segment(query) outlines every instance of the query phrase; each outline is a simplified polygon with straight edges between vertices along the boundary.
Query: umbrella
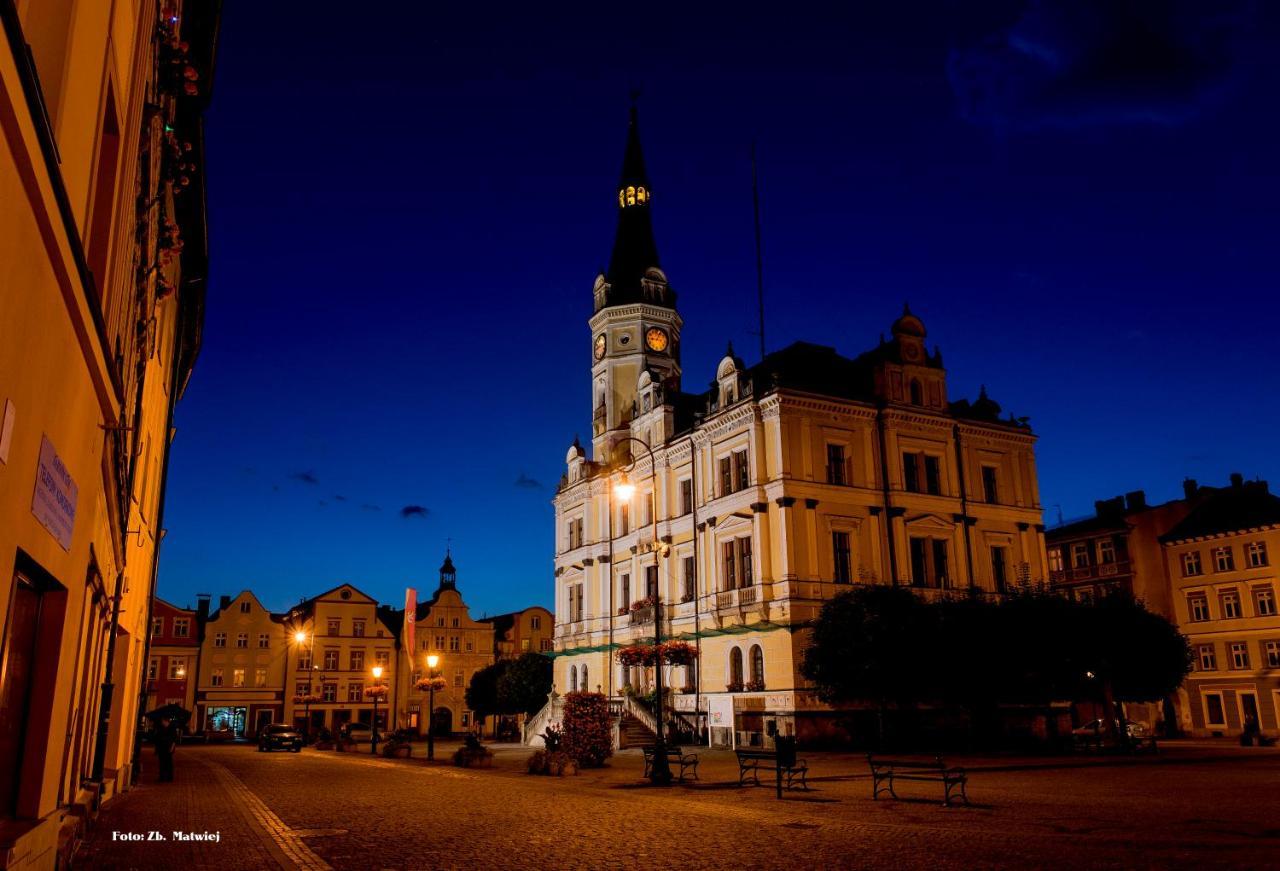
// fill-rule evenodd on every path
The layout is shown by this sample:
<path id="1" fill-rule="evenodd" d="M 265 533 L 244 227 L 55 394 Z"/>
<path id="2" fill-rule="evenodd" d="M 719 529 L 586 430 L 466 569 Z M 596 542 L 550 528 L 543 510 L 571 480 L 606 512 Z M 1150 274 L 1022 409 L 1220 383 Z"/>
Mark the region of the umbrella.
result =
<path id="1" fill-rule="evenodd" d="M 179 724 L 185 724 L 191 719 L 191 713 L 175 703 L 171 703 L 144 714 L 149 719 L 157 721 L 167 718 Z"/>

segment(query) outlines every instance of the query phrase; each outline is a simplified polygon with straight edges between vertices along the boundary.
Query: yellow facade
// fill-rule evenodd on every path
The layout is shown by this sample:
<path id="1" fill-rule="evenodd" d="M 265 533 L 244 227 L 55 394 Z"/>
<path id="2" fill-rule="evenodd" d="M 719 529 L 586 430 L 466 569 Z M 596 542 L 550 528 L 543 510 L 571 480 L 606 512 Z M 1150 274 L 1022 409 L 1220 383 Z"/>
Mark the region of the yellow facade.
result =
<path id="1" fill-rule="evenodd" d="M 253 738 L 264 725 L 284 720 L 284 701 L 289 638 L 282 618 L 263 607 L 254 594 L 246 590 L 234 597 L 222 596 L 218 610 L 209 616 L 200 650 L 193 730 L 217 733 L 222 739 Z"/>
<path id="2" fill-rule="evenodd" d="M 0 4 L 6 43 L 0 51 L 0 326 L 0 556 L 9 561 L 0 584 L 0 654 L 4 659 L 0 748 L 0 851 L 10 867 L 53 867 L 61 828 L 75 828 L 92 807 L 132 783 L 139 709 L 145 703 L 149 613 L 154 584 L 173 405 L 185 385 L 197 352 L 203 299 L 204 222 L 200 171 L 177 168 L 200 154 L 201 85 L 189 90 L 162 72 L 162 53 L 186 39 L 190 52 L 184 63 L 201 82 L 209 78 L 215 24 L 209 2 L 173 3 L 170 22 L 159 21 L 157 3 L 18 2 Z"/>

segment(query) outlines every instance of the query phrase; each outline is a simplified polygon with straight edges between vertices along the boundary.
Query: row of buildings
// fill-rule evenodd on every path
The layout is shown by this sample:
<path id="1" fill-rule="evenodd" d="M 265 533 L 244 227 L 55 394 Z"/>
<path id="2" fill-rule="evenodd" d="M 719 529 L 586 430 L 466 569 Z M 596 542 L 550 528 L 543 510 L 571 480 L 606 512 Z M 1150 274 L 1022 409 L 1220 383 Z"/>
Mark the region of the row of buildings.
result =
<path id="1" fill-rule="evenodd" d="M 1032 433 L 1026 419 L 1004 414 L 983 388 L 974 400 L 952 398 L 940 349 L 927 346 L 925 323 L 907 308 L 875 345 L 855 357 L 800 341 L 746 365 L 729 347 L 706 390 L 684 390 L 681 363 L 682 317 L 658 255 L 650 213 L 654 190 L 646 172 L 633 108 L 617 195 L 617 230 L 608 269 L 595 280 L 587 341 L 592 429 L 590 451 L 575 438 L 555 498 L 555 685 L 560 692 L 587 689 L 609 694 L 623 717 L 646 718 L 629 697 L 654 686 L 654 668 L 619 664 L 618 649 L 655 638 L 655 600 L 661 600 L 661 635 L 697 645 L 696 662 L 664 667 L 675 726 L 706 733 L 713 744 L 766 744 L 774 730 L 816 740 L 835 733 L 838 714 L 823 704 L 799 670 L 811 623 L 825 602 L 851 584 L 894 583 L 932 598 L 956 592 L 998 597 L 1016 585 L 1054 586 L 1079 597 L 1124 585 L 1191 636 L 1196 670 L 1179 697 L 1132 713 L 1200 735 L 1237 733 L 1250 715 L 1270 734 L 1280 729 L 1280 630 L 1270 555 L 1280 546 L 1280 501 L 1261 483 L 1236 478 L 1225 489 L 1188 486 L 1185 500 L 1149 507 L 1141 493 L 1099 504 L 1097 518 L 1045 532 Z M 554 700 L 531 723 L 530 735 L 559 716 Z"/>
<path id="2" fill-rule="evenodd" d="M 267 609 L 250 590 L 222 597 L 213 611 L 209 597 L 202 597 L 195 608 L 179 608 L 158 598 L 150 626 L 152 646 L 146 672 L 146 688 L 152 708 L 173 702 L 194 713 L 188 730 L 228 738 L 251 738 L 267 724 L 285 722 L 316 732 L 323 727 L 336 732 L 347 722 L 371 723 L 375 720 L 373 687 L 382 685 L 376 719 L 384 727 L 448 734 L 480 727 L 464 696 L 474 673 L 500 659 L 551 650 L 553 621 L 549 610 L 537 606 L 499 616 L 473 619 L 458 589 L 454 563 L 448 554 L 440 570 L 439 585 L 429 600 L 418 603 L 412 595 L 403 609 L 382 605 L 351 584 L 342 584 L 280 613 Z M 427 673 L 428 654 L 439 658 L 432 676 L 443 678 L 445 686 L 434 693 L 434 710 L 430 709 L 427 692 L 416 687 Z"/>
<path id="3" fill-rule="evenodd" d="M 0 432 L 0 556 L 8 566 L 0 580 L 0 860 L 5 868 L 53 867 L 89 812 L 133 782 L 149 625 L 164 511 L 165 476 L 172 439 L 174 406 L 183 393 L 200 348 L 206 266 L 202 117 L 210 96 L 219 14 L 218 0 L 122 0 L 88 3 L 60 0 L 0 0 Z"/>
<path id="4" fill-rule="evenodd" d="M 1248 481 L 1236 473 L 1226 486 L 1212 487 L 1185 480 L 1183 498 L 1149 506 L 1142 490 L 1095 503 L 1095 516 L 1056 527 L 1047 533 L 1051 584 L 1076 598 L 1092 598 L 1112 590 L 1127 590 L 1175 624 L 1191 644 L 1193 669 L 1177 697 L 1134 716 L 1175 725 L 1176 730 L 1202 736 L 1239 734 L 1250 717 L 1268 735 L 1280 733 L 1280 615 L 1276 599 L 1280 576 L 1272 560 L 1280 551 L 1280 498 L 1270 493 L 1266 481 Z"/>

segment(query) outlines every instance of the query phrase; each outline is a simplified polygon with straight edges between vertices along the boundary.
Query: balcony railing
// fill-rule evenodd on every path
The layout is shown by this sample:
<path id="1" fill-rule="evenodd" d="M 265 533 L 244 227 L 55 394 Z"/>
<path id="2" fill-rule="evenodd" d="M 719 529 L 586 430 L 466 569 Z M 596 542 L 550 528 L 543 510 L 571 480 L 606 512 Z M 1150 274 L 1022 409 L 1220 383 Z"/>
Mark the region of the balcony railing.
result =
<path id="1" fill-rule="evenodd" d="M 654 622 L 654 607 L 650 605 L 629 611 L 629 625 L 642 625 Z"/>
<path id="2" fill-rule="evenodd" d="M 716 609 L 722 609 L 734 607 L 735 599 L 733 590 L 716 593 Z"/>
<path id="3" fill-rule="evenodd" d="M 749 605 L 754 604 L 757 600 L 757 587 L 746 587 L 738 590 L 738 602 L 740 606 Z"/>

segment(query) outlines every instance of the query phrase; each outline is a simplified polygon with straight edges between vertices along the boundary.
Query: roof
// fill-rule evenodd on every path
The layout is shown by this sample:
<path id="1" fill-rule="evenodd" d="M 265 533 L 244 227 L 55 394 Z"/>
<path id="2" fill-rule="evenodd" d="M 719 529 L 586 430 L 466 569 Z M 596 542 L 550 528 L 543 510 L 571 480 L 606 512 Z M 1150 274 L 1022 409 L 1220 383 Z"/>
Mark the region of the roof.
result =
<path id="1" fill-rule="evenodd" d="M 1159 540 L 1166 543 L 1246 531 L 1280 523 L 1280 498 L 1270 493 L 1266 481 L 1244 481 L 1236 477 L 1231 486 L 1216 490 Z"/>
<path id="2" fill-rule="evenodd" d="M 641 282 L 648 270 L 661 268 L 651 221 L 650 201 L 652 191 L 647 175 L 639 136 L 637 111 L 634 105 L 631 109 L 627 140 L 619 183 L 618 221 L 613 248 L 605 276 L 610 288 L 597 308 L 654 300 L 645 295 Z M 675 306 L 674 293 L 667 288 L 659 304 Z M 642 198 L 634 194 L 641 188 L 644 192 Z"/>

